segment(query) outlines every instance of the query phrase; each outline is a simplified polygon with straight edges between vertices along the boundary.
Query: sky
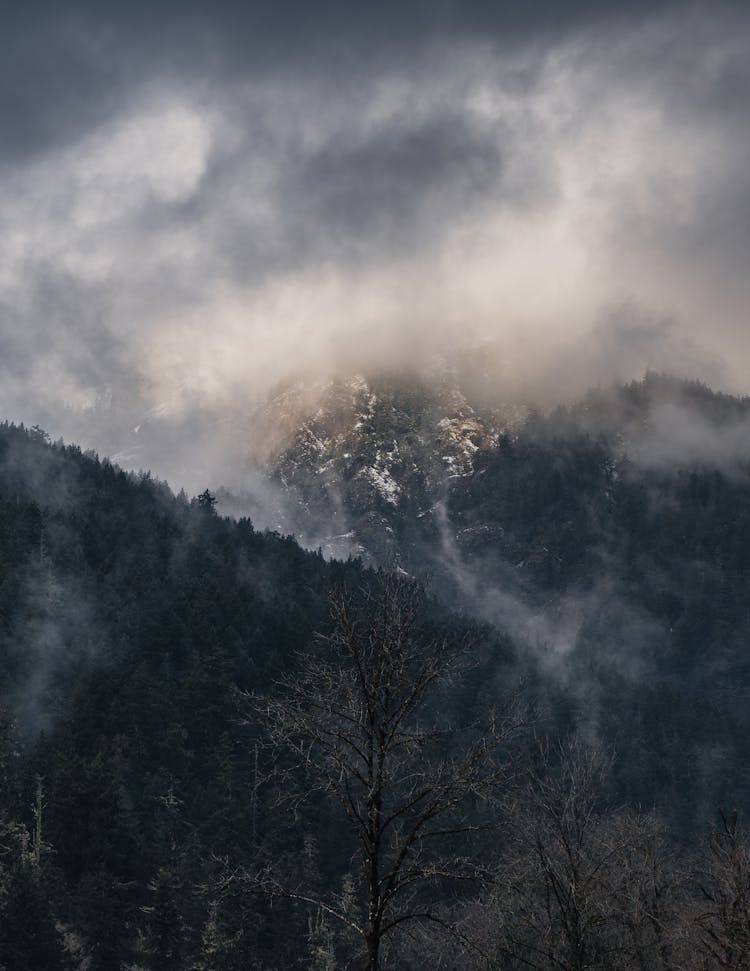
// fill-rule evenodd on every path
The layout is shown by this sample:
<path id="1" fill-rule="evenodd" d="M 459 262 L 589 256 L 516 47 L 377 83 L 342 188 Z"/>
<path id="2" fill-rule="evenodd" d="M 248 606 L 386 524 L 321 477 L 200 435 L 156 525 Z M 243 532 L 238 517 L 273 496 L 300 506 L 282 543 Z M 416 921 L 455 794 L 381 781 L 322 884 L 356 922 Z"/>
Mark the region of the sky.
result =
<path id="1" fill-rule="evenodd" d="M 426 363 L 468 347 L 478 348 L 502 399 L 567 400 L 595 384 L 640 377 L 647 367 L 701 379 L 715 387 L 750 394 L 750 9 L 746 3 L 545 2 L 297 3 L 55 3 L 29 3 L 4 15 L 0 67 L 0 417 L 34 424 L 196 490 L 226 459 L 228 443 L 252 438 L 252 404 L 289 376 Z"/>

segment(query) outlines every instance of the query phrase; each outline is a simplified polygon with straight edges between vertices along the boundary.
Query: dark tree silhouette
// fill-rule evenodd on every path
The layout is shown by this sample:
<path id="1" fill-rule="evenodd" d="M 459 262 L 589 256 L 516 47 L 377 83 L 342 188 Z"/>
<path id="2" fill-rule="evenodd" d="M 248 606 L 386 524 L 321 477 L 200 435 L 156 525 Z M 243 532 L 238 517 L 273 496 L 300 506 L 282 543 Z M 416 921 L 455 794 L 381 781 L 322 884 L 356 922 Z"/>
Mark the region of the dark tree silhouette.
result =
<path id="1" fill-rule="evenodd" d="M 484 828 L 478 804 L 488 806 L 509 772 L 508 743 L 524 723 L 520 709 L 510 705 L 501 719 L 492 714 L 485 726 L 464 731 L 441 725 L 430 705 L 441 684 L 454 677 L 467 660 L 464 645 L 429 636 L 420 623 L 424 597 L 418 584 L 400 575 L 382 574 L 374 591 L 364 594 L 359 602 L 346 592 L 332 598 L 333 634 L 320 640 L 317 656 L 304 658 L 302 671 L 286 679 L 273 697 L 253 699 L 254 708 L 265 724 L 273 746 L 294 754 L 294 771 L 304 765 L 314 786 L 340 804 L 357 845 L 356 904 L 333 896 L 319 897 L 303 886 L 287 886 L 271 871 L 251 875 L 255 890 L 316 905 L 361 936 L 366 952 L 365 969 L 375 971 L 382 967 L 383 944 L 396 930 L 411 922 L 430 922 L 456 932 L 440 906 L 441 892 L 454 883 L 476 882 L 485 871 L 471 854 L 471 837 Z"/>
<path id="2" fill-rule="evenodd" d="M 210 513 L 214 512 L 217 501 L 216 497 L 207 489 L 196 497 L 198 506 L 206 512 Z"/>

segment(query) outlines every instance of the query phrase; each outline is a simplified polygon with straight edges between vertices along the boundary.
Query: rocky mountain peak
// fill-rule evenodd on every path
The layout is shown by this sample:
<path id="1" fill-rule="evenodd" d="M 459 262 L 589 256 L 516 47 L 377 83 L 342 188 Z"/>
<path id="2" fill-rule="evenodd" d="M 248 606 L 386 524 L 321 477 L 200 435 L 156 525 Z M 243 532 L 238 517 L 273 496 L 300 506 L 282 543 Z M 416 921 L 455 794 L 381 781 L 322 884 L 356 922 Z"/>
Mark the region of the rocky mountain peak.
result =
<path id="1" fill-rule="evenodd" d="M 345 537 L 355 551 L 378 549 L 382 554 L 407 507 L 418 518 L 444 496 L 452 479 L 471 474 L 477 454 L 493 447 L 500 433 L 519 420 L 519 413 L 504 415 L 475 407 L 450 366 L 422 373 L 354 374 L 322 380 L 289 382 L 271 395 L 260 411 L 254 427 L 273 431 L 266 436 L 263 462 L 271 478 L 281 486 L 299 510 L 301 522 L 330 523 L 337 536 Z"/>

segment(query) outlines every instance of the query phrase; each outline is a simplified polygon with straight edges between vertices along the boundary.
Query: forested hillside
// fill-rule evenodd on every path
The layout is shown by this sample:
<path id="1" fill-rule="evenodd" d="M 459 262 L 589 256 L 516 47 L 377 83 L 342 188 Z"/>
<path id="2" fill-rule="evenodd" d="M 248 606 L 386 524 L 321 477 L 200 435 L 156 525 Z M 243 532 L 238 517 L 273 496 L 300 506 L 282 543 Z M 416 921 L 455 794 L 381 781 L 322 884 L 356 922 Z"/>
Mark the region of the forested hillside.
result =
<path id="1" fill-rule="evenodd" d="M 750 402 L 664 375 L 649 374 L 640 382 L 592 391 L 579 403 L 544 414 L 519 408 L 483 409 L 449 377 L 430 383 L 392 379 L 334 385 L 271 469 L 293 502 L 300 531 L 310 537 L 343 533 L 353 548 L 376 563 L 396 562 L 426 581 L 440 600 L 511 635 L 524 658 L 533 660 L 548 710 L 618 750 L 619 796 L 646 806 L 655 802 L 686 830 L 709 817 L 717 805 L 750 806 L 750 711 L 748 707 L 750 615 Z"/>
<path id="2" fill-rule="evenodd" d="M 319 798 L 306 803 L 303 820 L 279 811 L 269 794 L 268 761 L 256 718 L 248 715 L 242 692 L 271 690 L 285 672 L 303 667 L 315 634 L 329 630 L 331 590 L 366 588 L 375 579 L 357 564 L 326 563 L 320 555 L 303 551 L 291 538 L 255 532 L 249 520 L 235 522 L 216 516 L 209 491 L 191 502 L 146 475 L 130 475 L 75 448 L 49 444 L 43 432 L 4 425 L 0 431 L 0 701 L 2 708 L 0 819 L 0 905 L 2 912 L 0 967 L 11 969 L 67 967 L 66 952 L 86 967 L 111 970 L 126 963 L 153 968 L 295 967 L 311 949 L 304 913 L 295 933 L 287 933 L 288 913 L 242 887 L 219 889 L 228 872 L 272 860 L 316 885 L 346 871 L 350 858 L 336 831 L 340 821 L 323 812 Z M 507 663 L 508 646 L 484 637 L 485 663 Z M 452 638 L 454 623 L 446 617 L 444 634 Z M 476 687 L 461 696 L 470 708 Z M 465 624 L 454 637 L 466 637 Z"/>
<path id="3" fill-rule="evenodd" d="M 621 405 L 609 426 L 599 402 L 574 409 L 535 419 L 482 444 L 420 519 L 405 491 L 392 508 L 393 546 L 401 566 L 390 576 L 304 550 L 293 540 L 217 514 L 211 491 L 189 500 L 146 474 L 131 475 L 74 447 L 51 444 L 42 430 L 2 425 L 0 440 L 0 969 L 244 969 L 425 968 L 707 969 L 748 966 L 750 855 L 741 826 L 750 805 L 746 655 L 749 486 L 735 458 L 690 455 L 659 465 L 624 447 Z M 743 416 L 743 404 L 687 388 L 717 409 L 715 438 Z M 636 386 L 622 391 L 626 403 L 642 393 Z M 422 571 L 428 595 L 408 575 Z"/>
<path id="4" fill-rule="evenodd" d="M 210 502 L 187 502 L 147 476 L 130 476 L 73 448 L 47 445 L 42 434 L 4 426 L 0 437 L 0 637 L 3 720 L 2 753 L 4 850 L 2 899 L 7 910 L 0 963 L 9 968 L 60 966 L 42 953 L 56 933 L 51 919 L 85 943 L 93 967 L 111 970 L 141 947 L 158 968 L 184 967 L 182 946 L 197 954 L 212 902 L 206 898 L 215 857 L 245 858 L 254 839 L 248 793 L 253 783 L 252 732 L 241 726 L 233 691 L 268 684 L 327 622 L 327 586 L 345 572 L 357 583 L 358 569 L 326 565 L 320 557 L 303 552 L 291 539 L 256 534 L 248 521 L 233 523 L 214 515 Z M 39 856 L 42 878 L 13 858 L 23 841 L 17 824 L 33 833 L 37 778 L 41 779 L 41 843 L 23 851 Z M 241 953 L 263 951 L 262 928 L 254 919 Z"/>

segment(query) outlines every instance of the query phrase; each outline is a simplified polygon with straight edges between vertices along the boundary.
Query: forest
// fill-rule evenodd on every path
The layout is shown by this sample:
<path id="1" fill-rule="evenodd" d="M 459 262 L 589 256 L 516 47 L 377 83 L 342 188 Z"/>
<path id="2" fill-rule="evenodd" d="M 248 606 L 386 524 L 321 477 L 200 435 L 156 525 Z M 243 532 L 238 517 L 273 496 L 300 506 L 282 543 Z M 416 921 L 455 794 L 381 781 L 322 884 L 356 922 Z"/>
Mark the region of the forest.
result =
<path id="1" fill-rule="evenodd" d="M 743 827 L 748 807 L 747 534 L 750 491 L 743 476 L 714 462 L 661 468 L 621 462 L 613 476 L 613 430 L 591 426 L 584 407 L 531 421 L 518 436 L 503 438 L 446 497 L 448 514 L 472 531 L 460 563 L 474 565 L 470 583 L 458 575 L 455 556 L 421 579 L 409 558 L 439 566 L 427 523 L 421 536 L 409 526 L 408 496 L 403 501 L 402 559 L 389 569 L 327 559 L 285 537 L 218 514 L 211 491 L 189 499 L 146 473 L 134 474 L 24 426 L 0 426 L 0 969 L 179 971 L 384 969 L 701 970 L 750 968 L 750 844 Z M 591 593 L 605 563 L 618 582 L 587 617 L 573 649 L 561 660 L 539 633 L 533 644 L 491 599 L 506 575 L 516 605 Z"/>

